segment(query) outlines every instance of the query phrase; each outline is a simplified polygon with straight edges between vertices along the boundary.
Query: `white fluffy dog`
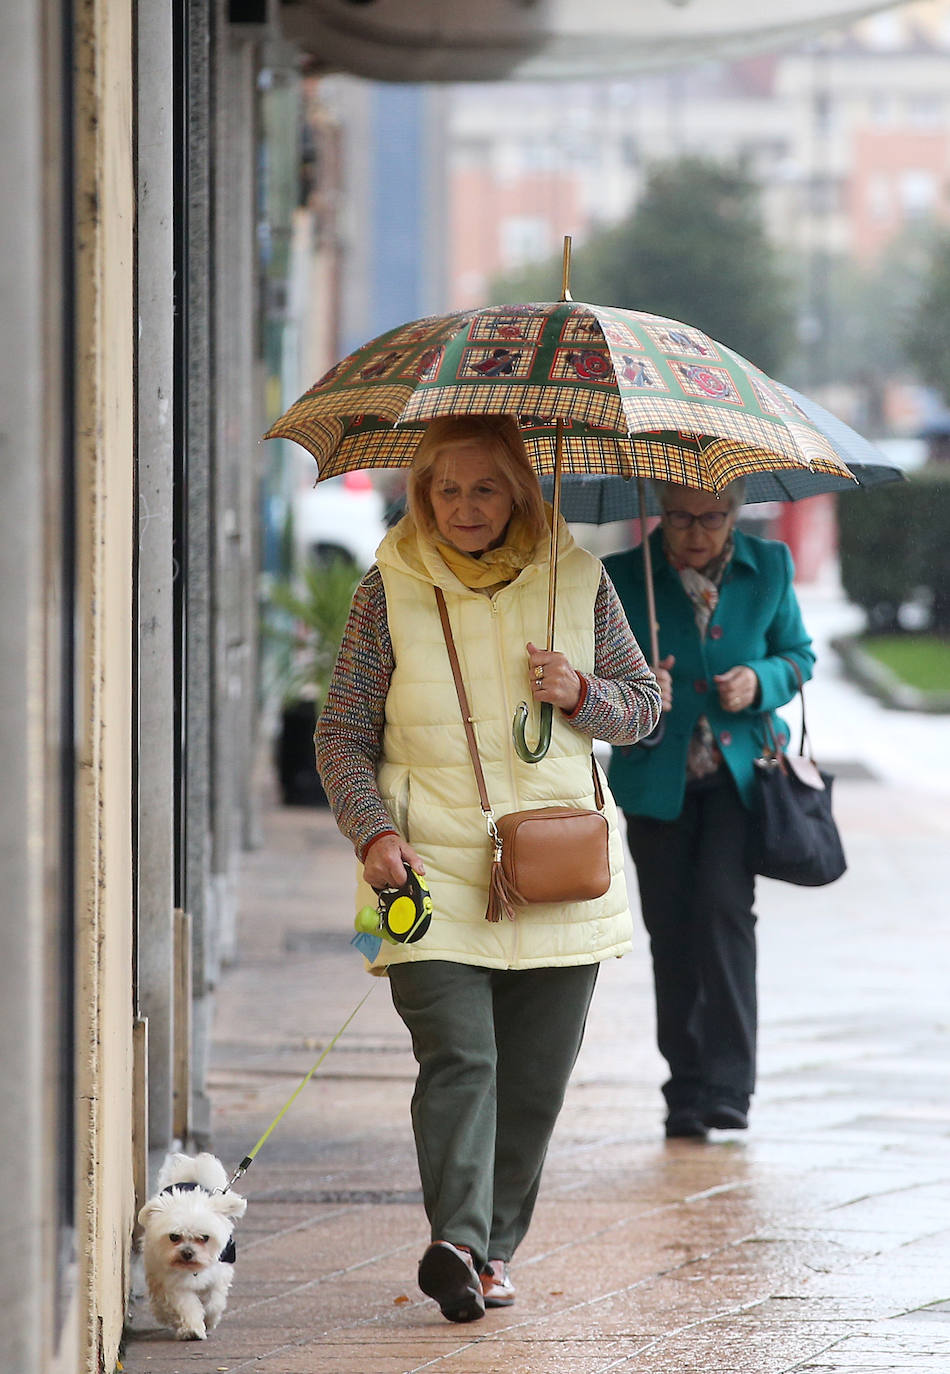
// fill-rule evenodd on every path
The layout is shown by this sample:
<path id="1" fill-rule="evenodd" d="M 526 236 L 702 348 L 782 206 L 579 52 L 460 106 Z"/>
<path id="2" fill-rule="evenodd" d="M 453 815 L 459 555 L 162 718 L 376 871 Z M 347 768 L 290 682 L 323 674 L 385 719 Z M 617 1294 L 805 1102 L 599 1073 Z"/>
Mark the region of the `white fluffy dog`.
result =
<path id="1" fill-rule="evenodd" d="M 222 1317 L 233 1278 L 234 1246 L 232 1236 L 234 1220 L 245 1213 L 247 1199 L 227 1189 L 228 1176 L 221 1162 L 208 1152 L 192 1157 L 177 1152 L 167 1157 L 158 1175 L 158 1191 L 140 1210 L 139 1221 L 144 1230 L 144 1267 L 152 1308 L 159 1322 L 174 1328 L 178 1340 L 204 1339 Z"/>

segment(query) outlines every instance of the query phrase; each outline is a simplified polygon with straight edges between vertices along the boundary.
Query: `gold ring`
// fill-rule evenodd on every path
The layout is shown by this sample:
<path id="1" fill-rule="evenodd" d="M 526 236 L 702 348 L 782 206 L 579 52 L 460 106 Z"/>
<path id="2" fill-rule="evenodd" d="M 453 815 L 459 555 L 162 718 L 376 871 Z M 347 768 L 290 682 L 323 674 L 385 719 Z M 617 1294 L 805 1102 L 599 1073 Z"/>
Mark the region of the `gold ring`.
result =
<path id="1" fill-rule="evenodd" d="M 534 670 L 534 674 L 536 681 L 540 682 L 543 678 L 544 674 L 544 670 L 542 665 L 537 665 Z"/>

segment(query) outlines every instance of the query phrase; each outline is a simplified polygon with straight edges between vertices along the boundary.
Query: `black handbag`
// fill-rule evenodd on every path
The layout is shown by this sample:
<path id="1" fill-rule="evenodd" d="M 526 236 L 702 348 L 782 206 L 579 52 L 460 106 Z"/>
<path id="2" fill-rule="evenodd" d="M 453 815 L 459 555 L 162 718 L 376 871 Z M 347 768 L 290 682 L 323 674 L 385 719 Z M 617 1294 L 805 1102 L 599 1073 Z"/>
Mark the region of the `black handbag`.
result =
<path id="1" fill-rule="evenodd" d="M 752 872 L 802 886 L 822 886 L 837 880 L 847 868 L 841 839 L 832 812 L 832 775 L 817 768 L 809 746 L 806 754 L 807 733 L 801 675 L 796 664 L 792 663 L 798 679 L 802 711 L 801 735 L 798 754 L 785 753 L 779 743 L 768 715 L 763 714 L 763 753 L 755 762 L 757 796 L 751 824 L 747 859 Z"/>

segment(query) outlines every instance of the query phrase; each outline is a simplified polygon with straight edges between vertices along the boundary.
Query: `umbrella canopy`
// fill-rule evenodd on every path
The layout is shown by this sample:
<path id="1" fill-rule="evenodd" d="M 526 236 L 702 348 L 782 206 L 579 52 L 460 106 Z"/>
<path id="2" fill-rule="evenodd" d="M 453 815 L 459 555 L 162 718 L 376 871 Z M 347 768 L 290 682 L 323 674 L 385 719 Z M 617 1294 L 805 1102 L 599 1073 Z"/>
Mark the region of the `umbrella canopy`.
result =
<path id="1" fill-rule="evenodd" d="M 850 476 L 828 440 L 793 399 L 750 363 L 694 327 L 655 315 L 563 300 L 556 303 L 491 307 L 419 320 L 390 331 L 339 362 L 272 425 L 265 437 L 293 439 L 314 454 L 321 479 L 352 469 L 409 465 L 424 424 L 441 415 L 516 414 L 532 460 L 540 473 L 554 471 L 556 429 L 562 422 L 564 471 L 651 477 L 716 491 L 735 478 L 765 469 Z"/>

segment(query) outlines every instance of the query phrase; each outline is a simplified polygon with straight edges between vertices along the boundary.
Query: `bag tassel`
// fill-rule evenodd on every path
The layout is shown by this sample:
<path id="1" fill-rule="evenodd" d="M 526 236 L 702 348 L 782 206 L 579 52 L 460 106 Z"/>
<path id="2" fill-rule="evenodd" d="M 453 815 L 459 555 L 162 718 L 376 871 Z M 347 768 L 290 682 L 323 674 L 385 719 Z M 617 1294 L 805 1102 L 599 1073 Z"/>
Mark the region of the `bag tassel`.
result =
<path id="1" fill-rule="evenodd" d="M 484 919 L 492 923 L 497 923 L 504 917 L 515 920 L 515 898 L 507 878 L 501 861 L 502 851 L 501 844 L 495 842 L 488 892 L 488 903 Z"/>

